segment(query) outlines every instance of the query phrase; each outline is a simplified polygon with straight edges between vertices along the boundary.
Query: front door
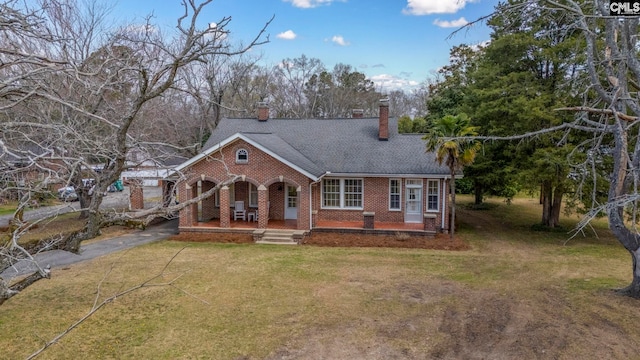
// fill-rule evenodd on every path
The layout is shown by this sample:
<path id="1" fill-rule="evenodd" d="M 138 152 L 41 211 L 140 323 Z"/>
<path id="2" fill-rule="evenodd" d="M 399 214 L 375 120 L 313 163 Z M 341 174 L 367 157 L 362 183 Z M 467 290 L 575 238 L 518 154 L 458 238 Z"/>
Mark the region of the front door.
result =
<path id="1" fill-rule="evenodd" d="M 297 211 L 298 195 L 296 187 L 292 186 L 287 186 L 287 190 L 285 198 L 285 214 L 284 219 L 297 219 Z"/>
<path id="2" fill-rule="evenodd" d="M 422 179 L 406 179 L 406 188 L 405 192 L 406 196 L 405 217 L 405 222 L 412 223 L 420 223 L 423 221 L 422 214 Z"/>

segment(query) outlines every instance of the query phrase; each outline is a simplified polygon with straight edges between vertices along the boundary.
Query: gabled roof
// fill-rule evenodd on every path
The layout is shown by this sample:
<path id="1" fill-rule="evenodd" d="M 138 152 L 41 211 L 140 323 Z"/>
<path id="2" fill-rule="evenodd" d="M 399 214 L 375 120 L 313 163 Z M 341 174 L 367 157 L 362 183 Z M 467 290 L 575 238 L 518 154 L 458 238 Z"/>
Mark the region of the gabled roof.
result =
<path id="1" fill-rule="evenodd" d="M 379 141 L 378 136 L 379 118 L 325 119 L 270 119 L 266 120 L 226 118 L 221 120 L 200 154 L 179 166 L 177 170 L 182 170 L 213 152 L 240 138 L 265 151 L 314 180 L 326 172 L 337 175 L 384 176 L 421 176 L 448 177 L 449 171 L 446 166 L 438 164 L 433 153 L 425 153 L 425 143 L 420 134 L 398 134 L 397 129 L 397 119 L 389 118 L 389 141 Z"/>
<path id="2" fill-rule="evenodd" d="M 237 133 L 204 150 L 198 155 L 192 158 L 175 168 L 175 171 L 180 171 L 196 163 L 207 156 L 232 143 L 238 140 L 243 140 L 268 154 L 297 171 L 314 180 L 318 180 L 324 172 L 320 169 L 312 162 L 301 154 L 295 149 L 278 137 L 272 134 L 243 134 Z"/>

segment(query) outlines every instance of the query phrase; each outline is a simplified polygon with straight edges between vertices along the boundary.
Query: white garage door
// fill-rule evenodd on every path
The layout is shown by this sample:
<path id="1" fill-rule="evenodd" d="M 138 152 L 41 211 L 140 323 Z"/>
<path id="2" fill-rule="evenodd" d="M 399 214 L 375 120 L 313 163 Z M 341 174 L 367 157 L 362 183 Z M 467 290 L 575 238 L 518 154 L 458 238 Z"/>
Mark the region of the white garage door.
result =
<path id="1" fill-rule="evenodd" d="M 159 181 L 156 179 L 143 179 L 143 186 L 157 186 L 159 185 Z"/>

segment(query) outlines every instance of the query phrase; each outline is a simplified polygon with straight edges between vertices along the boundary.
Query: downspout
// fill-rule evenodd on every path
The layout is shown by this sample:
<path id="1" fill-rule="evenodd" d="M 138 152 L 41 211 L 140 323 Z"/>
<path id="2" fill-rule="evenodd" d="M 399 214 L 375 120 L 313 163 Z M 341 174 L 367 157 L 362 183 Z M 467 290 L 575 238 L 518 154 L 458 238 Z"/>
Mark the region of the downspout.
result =
<path id="1" fill-rule="evenodd" d="M 445 210 L 447 202 L 448 202 L 446 196 L 446 177 L 443 181 L 442 207 L 441 226 L 441 230 L 442 232 L 445 228 L 445 216 L 446 210 Z"/>
<path id="2" fill-rule="evenodd" d="M 330 171 L 326 171 L 325 173 L 320 176 L 317 180 L 311 183 L 310 182 L 309 191 L 309 203 L 310 205 L 309 210 L 310 228 L 314 227 L 313 226 L 312 216 L 313 217 L 312 211 L 313 213 L 312 192 L 312 186 L 318 184 L 323 178 L 331 173 Z"/>

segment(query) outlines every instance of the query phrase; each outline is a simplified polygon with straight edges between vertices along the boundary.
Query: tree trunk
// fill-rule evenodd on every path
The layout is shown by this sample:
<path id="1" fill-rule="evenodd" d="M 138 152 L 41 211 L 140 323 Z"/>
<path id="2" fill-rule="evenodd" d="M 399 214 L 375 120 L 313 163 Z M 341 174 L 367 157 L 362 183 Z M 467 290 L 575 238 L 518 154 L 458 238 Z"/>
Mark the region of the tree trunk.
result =
<path id="1" fill-rule="evenodd" d="M 450 229 L 450 238 L 452 241 L 454 237 L 455 227 L 455 205 L 456 198 L 455 187 L 455 168 L 452 167 L 450 170 L 451 170 L 450 192 L 451 196 L 451 205 L 450 214 L 451 212 L 450 223 L 449 227 Z"/>
<path id="2" fill-rule="evenodd" d="M 640 269 L 638 269 L 638 261 L 640 258 L 640 243 L 637 238 L 637 232 L 627 227 L 624 220 L 624 204 L 610 207 L 608 211 L 609 228 L 617 239 L 632 256 L 632 281 L 630 285 L 625 288 L 618 290 L 621 294 L 635 298 L 640 298 Z M 613 162 L 613 169 L 609 185 L 608 200 L 608 204 L 616 204 L 617 200 L 626 196 L 628 187 L 625 186 L 625 181 L 627 177 L 628 165 L 628 135 L 624 127 L 620 121 L 616 121 L 614 129 L 615 146 L 612 154 Z M 633 157 L 637 160 L 640 153 L 636 152 Z"/>
<path id="3" fill-rule="evenodd" d="M 620 294 L 638 299 L 640 299 L 640 268 L 638 267 L 640 258 L 640 249 L 636 249 L 635 251 L 630 251 L 631 256 L 632 260 L 633 275 L 631 284 L 624 288 L 617 291 L 620 293 Z"/>
<path id="4" fill-rule="evenodd" d="M 636 238 L 636 234 L 625 227 L 622 207 L 621 208 L 609 210 L 609 226 L 614 235 L 631 255 L 632 261 L 632 282 L 625 288 L 618 290 L 619 293 L 623 295 L 635 298 L 640 299 L 640 244 Z"/>
<path id="5" fill-rule="evenodd" d="M 483 187 L 481 183 L 477 181 L 474 181 L 474 183 L 475 205 L 479 205 L 483 203 Z"/>
<path id="6" fill-rule="evenodd" d="M 561 186 L 557 186 L 553 192 L 553 198 L 551 203 L 550 216 L 550 220 L 548 226 L 552 228 L 558 227 L 560 225 L 559 221 L 563 195 L 564 192 Z"/>
<path id="7" fill-rule="evenodd" d="M 542 225 L 552 228 L 559 226 L 559 221 L 561 205 L 562 204 L 563 192 L 560 187 L 553 188 L 551 181 L 544 181 L 541 186 L 541 201 L 543 206 L 542 215 Z"/>
<path id="8" fill-rule="evenodd" d="M 544 200 L 544 184 L 541 184 L 540 187 L 539 204 L 542 205 Z"/>
<path id="9" fill-rule="evenodd" d="M 542 219 L 541 223 L 544 225 L 548 225 L 550 217 L 551 201 L 551 188 L 550 183 L 545 181 L 541 185 L 541 193 L 542 215 Z"/>

